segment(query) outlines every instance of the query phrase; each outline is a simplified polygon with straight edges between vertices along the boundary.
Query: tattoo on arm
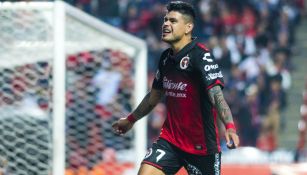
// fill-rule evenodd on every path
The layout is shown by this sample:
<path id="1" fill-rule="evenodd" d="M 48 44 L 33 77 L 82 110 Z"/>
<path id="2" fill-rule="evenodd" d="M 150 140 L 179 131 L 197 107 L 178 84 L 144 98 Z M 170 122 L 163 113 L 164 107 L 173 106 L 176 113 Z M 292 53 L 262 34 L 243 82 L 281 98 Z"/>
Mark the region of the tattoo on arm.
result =
<path id="1" fill-rule="evenodd" d="M 229 107 L 224 98 L 223 93 L 220 87 L 221 86 L 215 86 L 209 90 L 209 96 L 210 100 L 212 103 L 217 109 L 218 113 L 224 124 L 231 122 L 233 122 L 233 119 L 232 114 Z"/>
<path id="2" fill-rule="evenodd" d="M 163 92 L 155 90 L 153 90 L 147 94 L 142 101 L 134 111 L 133 114 L 137 119 L 138 120 L 142 118 L 150 112 L 156 105 L 160 100 L 163 95 Z"/>

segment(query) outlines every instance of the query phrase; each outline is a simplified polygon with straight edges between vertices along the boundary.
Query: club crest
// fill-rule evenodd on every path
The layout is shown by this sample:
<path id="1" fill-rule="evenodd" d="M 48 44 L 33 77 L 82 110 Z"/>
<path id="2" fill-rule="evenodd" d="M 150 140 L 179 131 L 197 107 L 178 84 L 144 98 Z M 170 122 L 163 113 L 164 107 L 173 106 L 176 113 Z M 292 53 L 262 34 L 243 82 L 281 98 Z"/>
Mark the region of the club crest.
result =
<path id="1" fill-rule="evenodd" d="M 186 56 L 182 58 L 180 62 L 180 68 L 182 69 L 186 69 L 188 67 L 189 63 L 189 58 L 190 60 L 189 56 Z"/>

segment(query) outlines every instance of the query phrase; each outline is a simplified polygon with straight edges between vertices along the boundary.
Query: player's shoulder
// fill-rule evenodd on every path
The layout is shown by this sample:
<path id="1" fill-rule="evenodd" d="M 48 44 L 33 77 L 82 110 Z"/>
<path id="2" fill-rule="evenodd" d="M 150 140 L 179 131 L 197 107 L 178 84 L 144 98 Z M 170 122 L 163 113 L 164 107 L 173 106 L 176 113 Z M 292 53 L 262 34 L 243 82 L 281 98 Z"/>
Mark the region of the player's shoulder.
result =
<path id="1" fill-rule="evenodd" d="M 161 57 L 162 59 L 166 57 L 170 54 L 171 50 L 171 48 L 169 48 L 165 49 L 161 54 Z"/>
<path id="2" fill-rule="evenodd" d="M 171 50 L 171 48 L 169 48 L 165 50 L 161 53 L 159 61 L 159 67 L 163 65 L 165 65 L 165 61 L 167 60 Z"/>
<path id="3" fill-rule="evenodd" d="M 201 61 L 197 58 L 201 57 L 200 58 L 204 57 L 204 55 L 206 55 L 210 54 L 210 51 L 208 47 L 204 44 L 200 42 L 196 42 L 192 51 L 191 52 L 192 58 L 193 56 L 196 60 L 194 61 Z"/>
<path id="4" fill-rule="evenodd" d="M 195 45 L 194 50 L 195 52 L 202 53 L 206 53 L 210 52 L 209 48 L 204 44 L 200 42 L 197 42 Z"/>
<path id="5" fill-rule="evenodd" d="M 213 63 L 213 59 L 209 49 L 205 44 L 198 42 L 195 45 L 195 46 L 192 52 L 193 54 L 192 53 L 194 60 L 193 58 L 193 62 L 197 62 L 194 64 L 197 64 L 201 62 L 205 61 L 207 65 L 208 64 Z"/>

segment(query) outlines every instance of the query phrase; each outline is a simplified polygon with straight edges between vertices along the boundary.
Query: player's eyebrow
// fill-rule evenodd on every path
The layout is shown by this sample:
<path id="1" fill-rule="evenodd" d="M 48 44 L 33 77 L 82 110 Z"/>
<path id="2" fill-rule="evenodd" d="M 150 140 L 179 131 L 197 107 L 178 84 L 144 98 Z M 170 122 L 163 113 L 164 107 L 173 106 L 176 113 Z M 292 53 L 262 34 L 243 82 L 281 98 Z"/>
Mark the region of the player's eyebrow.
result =
<path id="1" fill-rule="evenodd" d="M 178 21 L 178 19 L 173 17 L 169 17 L 165 16 L 164 19 L 164 21 L 168 21 L 168 20 L 172 22 L 174 22 Z"/>

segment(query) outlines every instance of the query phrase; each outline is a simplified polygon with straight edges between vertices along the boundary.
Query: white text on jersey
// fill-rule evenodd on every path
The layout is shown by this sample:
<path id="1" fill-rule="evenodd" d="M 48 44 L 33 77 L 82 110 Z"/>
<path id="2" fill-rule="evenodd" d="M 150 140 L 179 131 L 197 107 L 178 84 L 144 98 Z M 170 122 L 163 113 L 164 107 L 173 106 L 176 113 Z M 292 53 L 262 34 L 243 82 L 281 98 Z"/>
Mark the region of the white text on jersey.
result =
<path id="1" fill-rule="evenodd" d="M 165 77 L 163 77 L 163 87 L 164 89 L 173 90 L 178 90 L 185 91 L 187 86 L 187 84 L 182 82 L 172 82 L 172 80 L 169 80 Z"/>

